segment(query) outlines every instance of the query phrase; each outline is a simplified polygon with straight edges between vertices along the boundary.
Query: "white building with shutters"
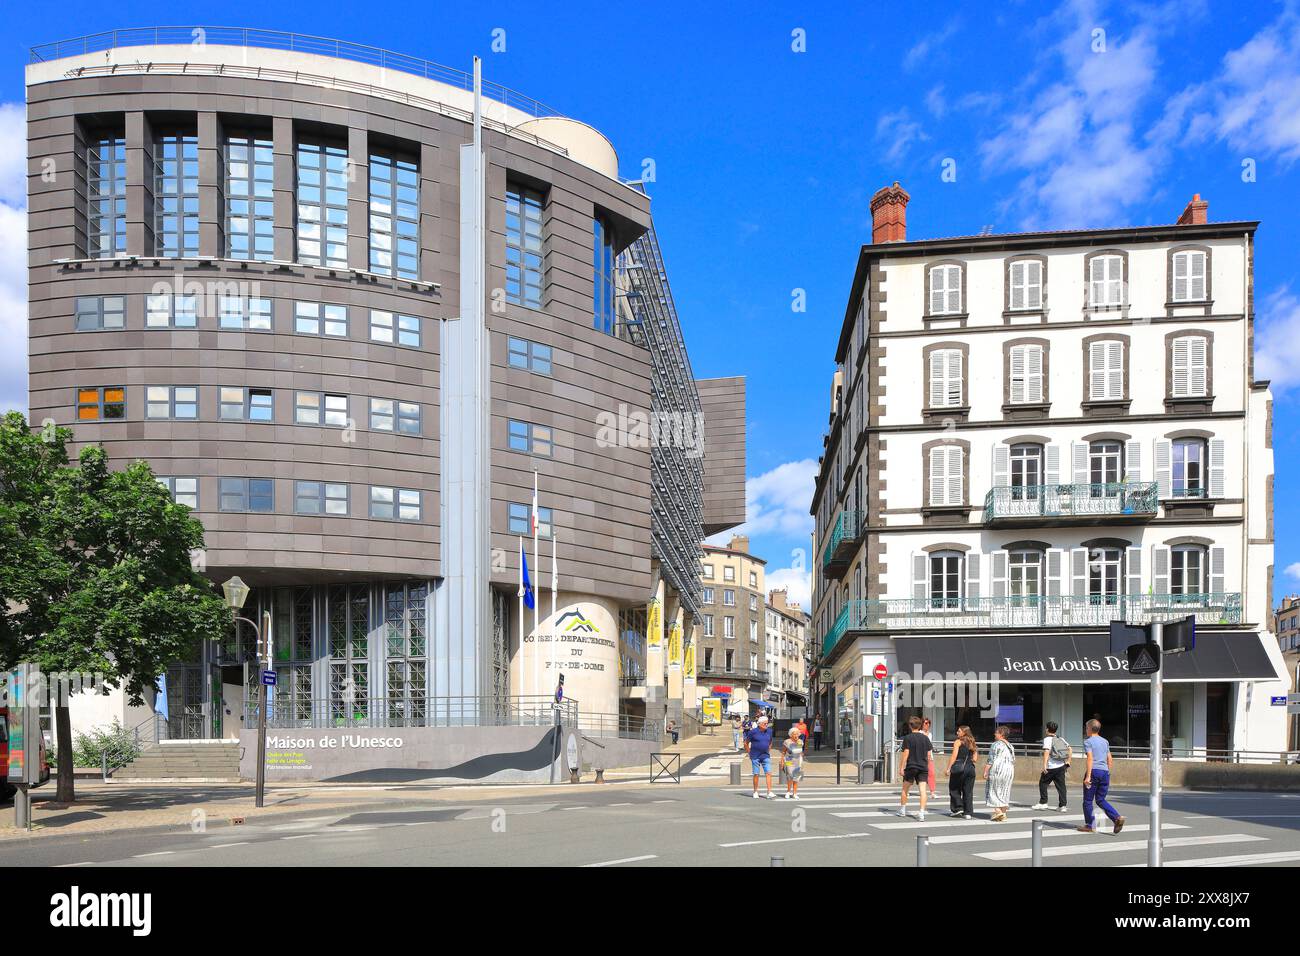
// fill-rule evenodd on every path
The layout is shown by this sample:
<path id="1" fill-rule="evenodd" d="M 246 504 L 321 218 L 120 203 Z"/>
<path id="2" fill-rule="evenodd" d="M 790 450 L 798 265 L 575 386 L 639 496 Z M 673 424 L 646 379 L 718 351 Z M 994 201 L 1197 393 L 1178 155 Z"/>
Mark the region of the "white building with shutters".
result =
<path id="1" fill-rule="evenodd" d="M 1273 553 L 1271 395 L 1253 375 L 1252 254 L 1256 222 L 1209 223 L 1198 195 L 1176 225 L 910 241 L 904 237 L 907 194 L 895 184 L 873 198 L 874 236 L 861 252 L 836 356 L 838 381 L 811 512 L 816 520 L 813 630 L 821 649 L 820 676 L 865 759 L 879 752 L 882 722 L 872 715 L 875 665 L 884 662 L 905 694 L 893 719 L 924 712 L 944 740 L 965 722 L 986 742 L 997 724 L 1008 724 L 1017 740 L 1038 740 L 1048 719 L 1077 741 L 1085 719 L 1098 716 L 1114 746 L 1139 752 L 1151 745 L 1148 687 L 1109 646 L 1109 623 L 1196 618 L 1197 650 L 1166 659 L 1165 748 L 1199 758 L 1224 750 L 1283 750 L 1285 711 L 1269 699 L 1287 690 L 1270 616 Z M 953 703 L 953 673 L 986 675 L 991 708 Z"/>

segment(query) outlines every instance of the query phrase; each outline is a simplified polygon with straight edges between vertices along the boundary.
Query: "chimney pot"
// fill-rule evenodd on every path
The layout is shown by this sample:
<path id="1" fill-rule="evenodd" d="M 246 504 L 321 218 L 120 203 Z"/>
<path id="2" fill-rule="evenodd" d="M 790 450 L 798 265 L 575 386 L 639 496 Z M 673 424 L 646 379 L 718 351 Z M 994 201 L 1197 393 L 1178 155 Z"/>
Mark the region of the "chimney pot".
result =
<path id="1" fill-rule="evenodd" d="M 911 196 L 895 181 L 892 185 L 878 190 L 873 196 L 870 202 L 873 223 L 872 236 L 872 244 L 906 241 L 906 208 Z"/>
<path id="2" fill-rule="evenodd" d="M 1201 195 L 1197 192 L 1187 205 L 1177 221 L 1177 225 L 1196 224 L 1203 224 L 1207 223 L 1208 202 L 1201 199 Z"/>

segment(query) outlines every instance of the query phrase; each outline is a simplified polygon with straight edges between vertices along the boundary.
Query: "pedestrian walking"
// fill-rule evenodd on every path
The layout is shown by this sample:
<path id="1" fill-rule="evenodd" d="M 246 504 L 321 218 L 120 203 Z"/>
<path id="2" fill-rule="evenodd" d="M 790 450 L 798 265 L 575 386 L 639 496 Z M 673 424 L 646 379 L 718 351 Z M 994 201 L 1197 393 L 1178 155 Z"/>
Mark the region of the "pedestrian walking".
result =
<path id="1" fill-rule="evenodd" d="M 769 729 L 767 716 L 763 715 L 758 718 L 757 723 L 745 733 L 745 748 L 751 762 L 753 778 L 753 799 L 759 799 L 758 784 L 760 774 L 765 776 L 767 800 L 773 799 L 770 760 L 770 754 L 773 732 Z"/>
<path id="2" fill-rule="evenodd" d="M 931 760 L 928 767 L 928 776 L 927 781 L 929 792 L 929 797 L 932 801 L 936 795 L 936 770 L 935 763 Z M 923 718 L 922 725 L 922 732 L 930 740 L 933 750 L 933 744 L 932 723 L 930 718 Z"/>
<path id="3" fill-rule="evenodd" d="M 803 735 L 798 726 L 793 726 L 790 731 L 782 746 L 782 758 L 787 787 L 786 799 L 798 800 L 798 784 L 803 774 L 802 763 L 805 746 Z"/>
<path id="4" fill-rule="evenodd" d="M 815 751 L 820 751 L 822 745 L 823 735 L 823 727 L 821 715 L 817 714 L 814 718 L 813 727 L 813 738 Z"/>
<path id="5" fill-rule="evenodd" d="M 958 727 L 956 740 L 947 767 L 950 795 L 950 816 L 973 819 L 973 795 L 979 757 L 977 745 L 969 726 L 963 725 Z"/>
<path id="6" fill-rule="evenodd" d="M 989 759 L 984 775 L 987 782 L 986 793 L 986 805 L 993 810 L 992 818 L 993 822 L 1004 822 L 1011 803 L 1011 793 L 1014 776 L 1014 749 L 1009 741 L 1010 728 L 1005 725 L 999 725 L 995 731 L 995 739 L 990 748 Z"/>
<path id="7" fill-rule="evenodd" d="M 802 716 L 798 718 L 797 724 L 800 734 L 800 739 L 806 743 L 809 737 L 809 729 L 806 723 L 805 717 Z"/>
<path id="8" fill-rule="evenodd" d="M 732 730 L 732 745 L 734 750 L 739 752 L 743 749 L 741 743 L 741 736 L 744 728 L 743 727 L 741 717 L 737 714 L 732 716 L 731 724 Z"/>
<path id="9" fill-rule="evenodd" d="M 1096 832 L 1093 806 L 1094 802 L 1113 823 L 1113 833 L 1120 834 L 1126 819 L 1116 811 L 1107 800 L 1113 759 L 1107 739 L 1101 736 L 1101 722 L 1095 718 L 1087 721 L 1084 745 L 1087 759 L 1084 781 L 1083 812 L 1085 825 L 1075 828 L 1080 832 Z"/>
<path id="10" fill-rule="evenodd" d="M 1038 810 L 1048 810 L 1048 783 L 1054 784 L 1058 797 L 1057 811 L 1064 813 L 1067 809 L 1067 775 L 1072 755 L 1072 749 L 1064 737 L 1058 733 L 1058 723 L 1050 721 L 1046 724 L 1047 736 L 1042 740 L 1043 764 L 1039 782 L 1039 802 L 1032 808 Z"/>
<path id="11" fill-rule="evenodd" d="M 903 738 L 900 762 L 900 775 L 902 779 L 899 815 L 905 817 L 910 784 L 917 784 L 920 807 L 917 819 L 924 822 L 928 793 L 927 784 L 933 763 L 933 747 L 929 738 L 921 732 L 922 719 L 913 715 L 908 722 L 909 733 Z"/>

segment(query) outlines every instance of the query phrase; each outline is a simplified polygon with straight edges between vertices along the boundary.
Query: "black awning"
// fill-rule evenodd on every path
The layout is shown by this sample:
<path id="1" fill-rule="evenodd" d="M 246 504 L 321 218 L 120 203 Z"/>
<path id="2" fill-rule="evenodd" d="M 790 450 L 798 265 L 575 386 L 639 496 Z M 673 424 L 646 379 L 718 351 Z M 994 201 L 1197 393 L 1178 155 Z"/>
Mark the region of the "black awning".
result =
<path id="1" fill-rule="evenodd" d="M 934 681 L 960 680 L 950 675 L 978 673 L 997 676 L 1001 681 L 1034 683 L 1135 682 L 1148 679 L 1129 675 L 1125 655 L 1111 653 L 1109 634 L 991 634 L 978 636 L 901 636 L 894 639 L 900 671 L 909 676 L 936 674 L 941 676 L 921 678 Z M 1196 634 L 1196 650 L 1164 657 L 1163 679 L 1174 681 L 1234 681 L 1279 679 L 1257 632 L 1202 632 Z"/>

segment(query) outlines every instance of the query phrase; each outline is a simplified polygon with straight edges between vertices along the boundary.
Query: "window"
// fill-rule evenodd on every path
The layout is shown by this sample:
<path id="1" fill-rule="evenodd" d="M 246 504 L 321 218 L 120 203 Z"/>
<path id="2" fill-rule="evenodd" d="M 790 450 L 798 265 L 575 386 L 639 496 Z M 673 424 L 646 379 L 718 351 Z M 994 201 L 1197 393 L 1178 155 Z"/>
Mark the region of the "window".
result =
<path id="1" fill-rule="evenodd" d="M 197 328 L 197 298 L 192 295 L 159 294 L 146 296 L 146 328 Z"/>
<path id="2" fill-rule="evenodd" d="M 961 407 L 963 398 L 963 383 L 962 352 L 958 349 L 935 349 L 929 353 L 929 404 L 930 408 Z"/>
<path id="3" fill-rule="evenodd" d="M 752 588 L 757 588 L 758 586 L 757 573 L 752 571 L 751 571 L 749 575 L 749 586 Z"/>
<path id="4" fill-rule="evenodd" d="M 1012 492 L 1012 501 L 1038 500 L 1043 484 L 1043 447 L 1037 444 L 1023 443 L 1011 446 L 1009 453 L 1010 485 Z"/>
<path id="5" fill-rule="evenodd" d="M 734 607 L 736 604 L 734 589 L 723 589 L 723 604 L 726 606 L 730 606 Z"/>
<path id="6" fill-rule="evenodd" d="M 230 330 L 270 331 L 272 327 L 272 311 L 271 300 L 267 298 L 222 297 L 219 302 L 219 325 L 221 329 Z"/>
<path id="7" fill-rule="evenodd" d="M 339 146 L 329 146 L 322 143 L 299 142 L 297 149 L 297 253 L 299 262 L 341 268 L 347 266 L 348 177 L 346 148 Z"/>
<path id="8" fill-rule="evenodd" d="M 735 639 L 735 618 L 732 616 L 724 616 L 723 620 L 724 626 L 724 639 Z"/>
<path id="9" fill-rule="evenodd" d="M 269 422 L 273 420 L 273 393 L 271 389 L 230 387 L 222 387 L 220 391 L 219 416 L 221 420 L 241 420 L 261 422 Z"/>
<path id="10" fill-rule="evenodd" d="M 198 509 L 198 479 L 194 477 L 158 477 L 158 483 L 167 489 L 172 498 L 174 503 L 185 506 L 193 510 Z"/>
<path id="11" fill-rule="evenodd" d="M 725 671 L 727 673 L 733 672 L 734 666 L 734 649 L 725 649 L 724 653 Z"/>
<path id="12" fill-rule="evenodd" d="M 553 433 L 550 427 L 511 420 L 508 423 L 508 447 L 512 450 L 550 458 L 553 453 Z"/>
<path id="13" fill-rule="evenodd" d="M 530 518 L 530 505 L 526 503 L 518 503 L 510 502 L 508 506 L 508 529 L 510 534 L 524 536 L 530 536 L 532 532 Z M 551 538 L 553 533 L 553 509 L 546 507 L 538 507 L 538 537 L 543 538 Z"/>
<path id="14" fill-rule="evenodd" d="M 198 418 L 198 388 L 193 386 L 147 386 L 146 391 L 146 419 L 168 419 L 193 420 Z"/>
<path id="15" fill-rule="evenodd" d="M 708 637 L 714 637 L 714 619 L 712 614 L 707 614 L 703 616 L 704 626 L 704 635 Z M 711 649 L 706 648 L 706 657 L 711 654 Z"/>
<path id="16" fill-rule="evenodd" d="M 709 604 L 713 604 L 715 600 L 715 592 L 713 587 L 704 587 L 702 591 L 702 603 Z"/>
<path id="17" fill-rule="evenodd" d="M 749 669 L 751 674 L 756 674 L 759 672 L 758 659 L 758 654 L 751 652 L 750 657 L 750 667 Z"/>
<path id="18" fill-rule="evenodd" d="M 1009 552 L 1009 594 L 1012 599 L 1033 599 L 1043 595 L 1042 580 L 1042 553 L 1035 550 L 1018 550 Z"/>
<path id="19" fill-rule="evenodd" d="M 77 419 L 81 421 L 102 420 L 119 420 L 125 418 L 126 408 L 125 391 L 122 386 L 109 386 L 107 387 L 83 387 L 77 389 Z"/>
<path id="20" fill-rule="evenodd" d="M 708 673 L 712 672 L 713 652 L 713 648 L 705 647 L 703 650 L 703 672 Z M 710 617 L 706 617 L 706 627 L 705 632 L 706 636 L 712 636 L 712 622 Z"/>
<path id="21" fill-rule="evenodd" d="M 108 134 L 94 140 L 87 145 L 87 258 L 112 258 L 126 255 L 126 150 L 124 137 Z"/>
<path id="22" fill-rule="evenodd" d="M 250 135 L 232 135 L 225 142 L 226 251 L 229 258 L 268 261 L 274 259 L 274 199 L 273 148 L 270 139 L 260 139 Z"/>
<path id="23" fill-rule="evenodd" d="M 372 486 L 370 490 L 370 518 L 409 521 L 419 521 L 421 517 L 421 496 L 418 490 L 381 486 Z"/>
<path id="24" fill-rule="evenodd" d="M 938 608 L 958 608 L 961 603 L 961 580 L 962 554 L 955 552 L 937 552 L 929 556 L 929 586 L 930 606 Z"/>
<path id="25" fill-rule="evenodd" d="M 1204 302 L 1207 297 L 1207 254 L 1201 250 L 1184 250 L 1176 252 L 1172 255 L 1172 302 Z"/>
<path id="26" fill-rule="evenodd" d="M 736 575 L 735 568 L 730 566 L 724 566 L 724 581 L 733 582 L 736 580 Z"/>
<path id="27" fill-rule="evenodd" d="M 370 270 L 375 273 L 410 279 L 419 279 L 419 194 L 418 167 L 414 162 L 386 154 L 372 153 L 369 162 L 370 231 L 369 236 Z"/>
<path id="28" fill-rule="evenodd" d="M 511 337 L 508 340 L 508 362 L 511 367 L 529 370 L 535 373 L 550 376 L 552 371 L 552 350 L 550 346 L 523 339 Z"/>
<path id="29" fill-rule="evenodd" d="M 751 620 L 749 623 L 749 637 L 751 641 L 758 641 L 758 636 L 757 621 Z"/>
<path id="30" fill-rule="evenodd" d="M 543 288 L 543 240 L 542 217 L 545 201 L 541 192 L 517 186 L 508 186 L 506 196 L 506 295 L 509 302 L 537 309 L 541 309 Z"/>
<path id="31" fill-rule="evenodd" d="M 251 512 L 264 513 L 273 511 L 273 480 L 268 478 L 219 478 L 220 510 L 231 512 Z"/>
<path id="32" fill-rule="evenodd" d="M 615 329 L 615 284 L 614 279 L 615 259 L 613 230 L 604 219 L 598 217 L 593 220 L 593 273 L 594 329 L 613 335 Z"/>
<path id="33" fill-rule="evenodd" d="M 333 393 L 322 393 L 297 391 L 295 395 L 295 420 L 296 424 L 323 425 L 334 427 L 346 427 L 348 423 L 348 400 L 346 395 Z"/>
<path id="34" fill-rule="evenodd" d="M 1042 261 L 1027 259 L 1011 262 L 1009 271 L 1010 287 L 1009 306 L 1010 310 L 1038 310 L 1042 308 Z"/>
<path id="35" fill-rule="evenodd" d="M 1181 596 L 1201 595 L 1209 591 L 1206 582 L 1206 550 L 1198 546 L 1178 546 L 1171 549 L 1170 558 L 1170 582 L 1171 594 Z"/>
<path id="36" fill-rule="evenodd" d="M 1200 439 L 1177 439 L 1172 444 L 1173 459 L 1172 464 L 1172 491 L 1174 497 L 1193 498 L 1206 497 L 1206 443 Z"/>
<path id="37" fill-rule="evenodd" d="M 346 306 L 306 302 L 296 302 L 294 330 L 296 334 L 313 335 L 321 335 L 333 337 L 345 337 L 348 332 L 348 310 Z"/>
<path id="38" fill-rule="evenodd" d="M 92 297 L 78 297 L 75 302 L 75 326 L 77 331 L 123 329 L 125 325 L 125 299 L 121 296 L 94 296 Z"/>
<path id="39" fill-rule="evenodd" d="M 369 587 L 365 585 L 333 585 L 328 588 L 326 606 L 330 708 L 330 718 L 337 723 L 368 714 L 370 632 L 371 628 Z"/>
<path id="40" fill-rule="evenodd" d="M 1010 381 L 1009 396 L 1011 404 L 1040 403 L 1044 401 L 1043 349 L 1041 345 L 1027 344 L 1012 346 L 1009 351 L 1010 365 Z"/>
<path id="41" fill-rule="evenodd" d="M 930 281 L 929 312 L 933 315 L 956 314 L 962 313 L 962 267 L 954 264 L 932 266 L 929 272 Z"/>
<path id="42" fill-rule="evenodd" d="M 964 500 L 963 450 L 959 445 L 942 445 L 929 450 L 929 483 L 928 496 L 930 505 L 935 507 L 963 505 Z"/>
<path id="43" fill-rule="evenodd" d="M 1093 256 L 1088 261 L 1088 285 L 1089 291 L 1088 306 L 1094 309 L 1119 307 L 1123 305 L 1123 259 L 1120 255 L 1109 254 Z"/>
<path id="44" fill-rule="evenodd" d="M 428 585 L 396 585 L 388 586 L 384 601 L 385 681 L 387 692 L 385 726 L 423 726 L 427 719 L 427 615 Z"/>
<path id="45" fill-rule="evenodd" d="M 749 607 L 751 611 L 757 611 L 757 596 L 752 594 L 749 597 Z"/>
<path id="46" fill-rule="evenodd" d="M 349 493 L 348 484 L 306 480 L 297 480 L 295 484 L 295 513 L 344 516 L 348 514 Z"/>
<path id="47" fill-rule="evenodd" d="M 1118 548 L 1094 548 L 1087 551 L 1088 569 L 1088 594 L 1092 603 L 1115 603 L 1119 596 L 1122 565 L 1122 554 Z"/>
<path id="48" fill-rule="evenodd" d="M 1124 352 L 1125 344 L 1123 340 L 1111 339 L 1088 343 L 1089 367 L 1089 399 L 1095 401 L 1122 400 L 1124 396 Z"/>
<path id="49" fill-rule="evenodd" d="M 1180 336 L 1173 340 L 1171 348 L 1171 393 L 1174 398 L 1193 397 L 1206 397 L 1208 392 L 1207 386 L 1208 348 L 1205 336 Z"/>
<path id="50" fill-rule="evenodd" d="M 714 580 L 714 567 L 709 564 L 704 564 L 702 567 L 702 575 L 705 580 Z"/>
<path id="51" fill-rule="evenodd" d="M 169 133 L 159 137 L 154 144 L 154 233 L 157 253 L 166 258 L 197 257 L 199 253 L 198 139 L 194 134 Z"/>
<path id="52" fill-rule="evenodd" d="M 373 341 L 392 343 L 412 347 L 419 347 L 421 343 L 420 321 L 418 317 L 407 315 L 398 315 L 385 311 L 371 310 L 370 315 L 370 336 Z"/>
<path id="53" fill-rule="evenodd" d="M 370 426 L 372 430 L 391 432 L 395 430 L 404 434 L 421 435 L 422 408 L 418 403 L 404 402 L 388 399 L 370 398 Z"/>

